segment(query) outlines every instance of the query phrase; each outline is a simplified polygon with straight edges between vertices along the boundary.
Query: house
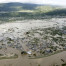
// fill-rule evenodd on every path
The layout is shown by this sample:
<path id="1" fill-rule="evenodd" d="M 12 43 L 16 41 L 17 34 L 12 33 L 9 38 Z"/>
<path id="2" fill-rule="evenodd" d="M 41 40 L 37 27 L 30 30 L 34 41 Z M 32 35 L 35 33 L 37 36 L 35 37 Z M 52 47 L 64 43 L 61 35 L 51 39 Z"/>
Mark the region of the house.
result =
<path id="1" fill-rule="evenodd" d="M 26 53 L 30 55 L 32 54 L 31 50 Z"/>

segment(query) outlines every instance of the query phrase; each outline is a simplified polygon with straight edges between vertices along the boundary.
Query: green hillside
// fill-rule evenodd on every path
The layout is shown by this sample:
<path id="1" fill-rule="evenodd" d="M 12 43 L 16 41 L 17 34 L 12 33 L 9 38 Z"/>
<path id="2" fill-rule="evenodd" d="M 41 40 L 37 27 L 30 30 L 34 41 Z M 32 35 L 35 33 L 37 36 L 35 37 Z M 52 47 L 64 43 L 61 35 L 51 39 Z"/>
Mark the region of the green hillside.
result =
<path id="1" fill-rule="evenodd" d="M 22 20 L 23 19 L 43 19 L 47 16 L 53 16 L 51 17 L 56 16 L 66 16 L 66 9 L 65 8 L 61 8 L 60 6 L 46 5 L 33 4 L 27 3 L 19 3 L 15 2 L 17 3 L 0 3 L 0 20 L 4 20 L 8 21 L 11 20 L 11 17 L 13 21 L 13 19 L 17 20 L 17 18 Z M 14 18 L 12 17 L 16 17 L 16 19 Z"/>
<path id="2" fill-rule="evenodd" d="M 39 5 L 35 4 L 25 3 L 20 3 L 14 2 L 16 3 L 1 3 L 0 6 L 0 12 L 4 11 L 5 12 L 17 11 L 24 10 L 34 10 L 36 6 L 37 7 Z"/>

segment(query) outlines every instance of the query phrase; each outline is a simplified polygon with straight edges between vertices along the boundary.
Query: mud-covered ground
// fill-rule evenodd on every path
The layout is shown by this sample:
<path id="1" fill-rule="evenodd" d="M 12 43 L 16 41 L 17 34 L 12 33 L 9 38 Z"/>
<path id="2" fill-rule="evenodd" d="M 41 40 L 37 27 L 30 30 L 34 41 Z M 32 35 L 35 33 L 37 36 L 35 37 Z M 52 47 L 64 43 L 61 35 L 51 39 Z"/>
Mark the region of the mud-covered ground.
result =
<path id="1" fill-rule="evenodd" d="M 18 54 L 18 58 L 14 59 L 6 59 L 0 60 L 0 65 L 3 66 L 52 66 L 56 64 L 59 66 L 61 66 L 61 64 L 66 63 L 66 51 L 60 53 L 50 56 L 42 58 L 36 59 L 30 59 L 29 60 L 28 55 L 22 56 L 20 52 L 21 50 L 25 50 L 28 51 L 28 49 L 24 44 L 23 42 L 22 44 L 23 39 L 25 35 L 24 34 L 25 32 L 32 29 L 43 28 L 51 27 L 59 25 L 61 28 L 63 24 L 65 27 L 66 25 L 66 18 L 60 18 L 62 19 L 58 18 L 54 18 L 50 19 L 38 20 L 27 20 L 12 22 L 13 23 L 9 22 L 11 23 L 5 23 L 0 25 L 0 46 L 1 50 L 0 48 L 0 53 L 14 53 Z M 6 50 L 3 48 L 8 48 Z M 10 39 L 11 42 L 9 42 Z"/>

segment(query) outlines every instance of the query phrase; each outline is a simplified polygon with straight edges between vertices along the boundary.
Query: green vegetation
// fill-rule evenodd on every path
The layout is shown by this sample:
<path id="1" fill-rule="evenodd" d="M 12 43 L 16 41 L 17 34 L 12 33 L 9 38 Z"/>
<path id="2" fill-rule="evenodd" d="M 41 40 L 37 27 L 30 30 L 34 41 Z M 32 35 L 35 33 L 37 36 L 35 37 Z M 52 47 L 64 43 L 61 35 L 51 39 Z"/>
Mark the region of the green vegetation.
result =
<path id="1" fill-rule="evenodd" d="M 60 16 L 58 17 L 62 16 L 66 16 L 66 9 L 64 8 L 62 8 L 58 6 L 44 5 L 30 4 L 16 3 L 4 3 L 6 4 L 3 3 L 1 4 L 0 5 L 0 21 L 7 21 L 5 22 L 10 21 L 20 20 L 29 19 L 39 19 L 50 18 Z"/>
<path id="2" fill-rule="evenodd" d="M 28 58 L 30 59 L 37 59 L 46 57 L 59 53 L 64 51 L 56 51 L 56 52 L 44 55 L 36 56 Z"/>
<path id="3" fill-rule="evenodd" d="M 66 66 L 66 63 L 65 63 L 63 64 L 62 65 L 62 66 Z"/>
<path id="4" fill-rule="evenodd" d="M 41 13 L 47 13 L 61 8 L 57 7 L 55 7 L 49 6 L 39 6 L 37 7 L 36 8 L 36 12 Z"/>
<path id="5" fill-rule="evenodd" d="M 26 51 L 22 51 L 21 53 L 22 55 L 26 55 L 28 53 Z"/>
<path id="6" fill-rule="evenodd" d="M 38 66 L 41 66 L 39 63 Z"/>
<path id="7" fill-rule="evenodd" d="M 3 54 L 1 55 L 0 56 L 0 60 L 5 59 L 15 59 L 19 57 L 17 56 L 19 55 L 15 54 L 12 56 L 4 56 Z"/>

